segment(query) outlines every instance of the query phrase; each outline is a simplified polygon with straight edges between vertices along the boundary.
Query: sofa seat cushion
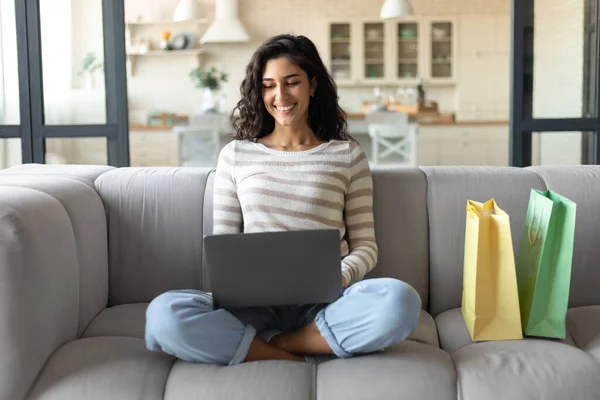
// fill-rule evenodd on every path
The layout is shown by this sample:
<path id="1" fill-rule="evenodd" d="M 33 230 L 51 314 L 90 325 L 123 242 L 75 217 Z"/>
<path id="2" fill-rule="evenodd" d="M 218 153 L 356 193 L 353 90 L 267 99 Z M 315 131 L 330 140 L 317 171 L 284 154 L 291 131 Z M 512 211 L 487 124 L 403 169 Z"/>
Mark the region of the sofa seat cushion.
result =
<path id="1" fill-rule="evenodd" d="M 410 336 L 406 339 L 413 341 L 425 344 L 431 345 L 438 348 L 440 347 L 437 329 L 436 324 L 432 316 L 427 312 L 425 310 L 421 310 L 419 320 L 417 326 Z"/>
<path id="2" fill-rule="evenodd" d="M 439 339 L 441 348 L 451 354 L 463 347 L 474 343 L 471 338 L 463 317 L 460 308 L 455 308 L 442 313 L 435 318 L 435 322 L 438 330 Z M 567 332 L 567 338 L 564 340 L 556 340 L 552 339 L 552 341 L 564 342 L 566 344 L 576 346 L 569 332 Z M 526 340 L 530 340 L 528 337 Z"/>
<path id="3" fill-rule="evenodd" d="M 293 361 L 265 361 L 251 362 L 230 366 L 221 366 L 190 363 L 178 360 L 175 364 L 168 379 L 164 396 L 165 400 L 202 399 L 236 399 L 253 400 L 272 399 L 301 400 L 314 398 L 314 387 L 315 365 Z"/>
<path id="4" fill-rule="evenodd" d="M 567 329 L 571 334 L 576 345 L 589 353 L 600 361 L 600 306 L 589 306 L 570 309 L 567 313 Z"/>
<path id="5" fill-rule="evenodd" d="M 32 400 L 55 400 L 78 399 L 92 400 L 123 399 L 162 400 L 168 376 L 175 361 L 171 356 L 146 350 L 144 340 L 122 337 L 99 337 L 81 339 L 70 342 L 63 346 L 53 354 L 38 377 L 28 398 Z"/>
<path id="6" fill-rule="evenodd" d="M 348 359 L 336 359 L 319 364 L 317 368 L 317 399 L 328 400 L 373 399 L 382 400 L 403 398 L 408 399 L 456 399 L 456 372 L 450 356 L 440 349 L 429 345 L 409 341 L 405 341 L 392 346 L 381 353 L 358 356 Z"/>
<path id="7" fill-rule="evenodd" d="M 104 310 L 92 320 L 81 337 L 112 336 L 123 336 L 144 339 L 145 325 L 145 313 L 148 303 L 134 303 L 110 307 Z M 416 328 L 408 339 L 414 341 L 439 347 L 437 330 L 434 319 L 426 311 L 422 310 L 420 316 L 418 324 Z"/>
<path id="8" fill-rule="evenodd" d="M 82 337 L 111 336 L 123 336 L 144 339 L 145 325 L 145 312 L 149 303 L 135 303 L 115 306 L 107 308 L 95 317 L 83 333 Z"/>
<path id="9" fill-rule="evenodd" d="M 600 398 L 600 365 L 584 351 L 564 343 L 545 340 L 531 339 L 527 340 L 499 341 L 480 343 L 464 346 L 452 355 L 458 376 L 458 398 L 465 400 L 499 400 L 509 399 L 513 400 L 530 399 L 561 400 L 568 399 L 589 400 Z"/>

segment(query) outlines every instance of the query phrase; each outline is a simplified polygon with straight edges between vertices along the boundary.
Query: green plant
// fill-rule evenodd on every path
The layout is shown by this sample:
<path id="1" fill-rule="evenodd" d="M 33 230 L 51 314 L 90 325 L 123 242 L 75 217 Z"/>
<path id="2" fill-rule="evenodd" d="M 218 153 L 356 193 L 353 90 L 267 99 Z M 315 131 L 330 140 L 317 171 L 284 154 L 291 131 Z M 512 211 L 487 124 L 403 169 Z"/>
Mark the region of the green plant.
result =
<path id="1" fill-rule="evenodd" d="M 82 59 L 79 69 L 76 71 L 77 76 L 82 76 L 86 73 L 92 74 L 96 71 L 103 68 L 103 62 L 97 59 L 96 53 L 90 52 Z"/>
<path id="2" fill-rule="evenodd" d="M 189 76 L 193 83 L 196 88 L 207 88 L 211 90 L 218 90 L 221 86 L 221 82 L 227 82 L 228 78 L 228 74 L 223 72 L 219 72 L 216 68 L 212 67 L 209 69 L 205 69 L 195 68 L 190 71 Z"/>

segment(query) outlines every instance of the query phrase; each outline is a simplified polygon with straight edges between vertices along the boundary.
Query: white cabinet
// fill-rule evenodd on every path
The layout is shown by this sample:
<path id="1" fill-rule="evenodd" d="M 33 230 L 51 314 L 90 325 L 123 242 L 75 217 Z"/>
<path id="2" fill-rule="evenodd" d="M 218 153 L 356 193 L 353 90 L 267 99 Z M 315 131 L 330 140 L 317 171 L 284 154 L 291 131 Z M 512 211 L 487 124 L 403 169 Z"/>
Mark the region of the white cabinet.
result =
<path id="1" fill-rule="evenodd" d="M 179 151 L 177 138 L 170 128 L 166 128 L 163 130 L 130 130 L 130 166 L 135 167 L 162 166 L 179 166 Z"/>
<path id="2" fill-rule="evenodd" d="M 470 166 L 478 165 L 495 166 L 507 166 L 509 162 L 509 136 L 508 125 L 433 125 L 420 127 L 417 145 L 417 164 L 421 166 L 465 165 Z"/>
<path id="3" fill-rule="evenodd" d="M 457 54 L 456 43 L 456 21 L 452 18 L 420 17 L 389 21 L 373 20 L 329 21 L 327 45 L 324 51 L 324 58 L 334 79 L 339 86 L 366 85 L 382 85 L 403 83 L 414 84 L 416 77 L 421 77 L 425 83 L 453 83 L 455 78 Z"/>
<path id="4" fill-rule="evenodd" d="M 461 16 L 459 21 L 460 27 L 458 50 L 459 51 L 457 80 L 456 117 L 458 121 L 481 120 L 507 120 L 509 116 L 510 94 L 510 15 L 483 15 Z"/>

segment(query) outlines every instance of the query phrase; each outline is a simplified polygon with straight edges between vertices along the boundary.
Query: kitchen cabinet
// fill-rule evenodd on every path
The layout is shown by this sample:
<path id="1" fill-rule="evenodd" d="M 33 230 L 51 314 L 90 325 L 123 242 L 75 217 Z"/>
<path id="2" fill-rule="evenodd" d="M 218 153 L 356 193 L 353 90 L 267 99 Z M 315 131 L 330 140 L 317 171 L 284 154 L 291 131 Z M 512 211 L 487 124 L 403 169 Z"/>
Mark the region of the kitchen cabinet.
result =
<path id="1" fill-rule="evenodd" d="M 498 15 L 483 15 L 461 16 L 459 20 L 460 26 L 458 45 L 458 60 L 456 110 L 456 120 L 461 121 L 484 120 L 508 120 L 510 110 L 510 15 L 502 14 Z"/>
<path id="2" fill-rule="evenodd" d="M 507 166 L 509 162 L 508 154 L 509 138 L 508 125 L 500 125 L 433 125 L 420 127 L 417 144 L 417 162 L 419 166 L 463 165 L 468 166 L 480 165 L 493 166 Z"/>
<path id="3" fill-rule="evenodd" d="M 159 130 L 136 130 L 132 129 L 130 132 L 130 166 L 135 167 L 160 166 L 179 166 L 179 152 L 177 136 L 173 134 L 171 129 L 167 127 Z"/>
<path id="4" fill-rule="evenodd" d="M 456 75 L 457 46 L 456 33 L 456 22 L 454 18 L 417 17 L 391 21 L 371 20 L 329 21 L 327 45 L 323 52 L 325 61 L 335 81 L 339 87 L 369 85 L 367 86 L 407 84 L 414 85 L 416 77 L 421 77 L 426 84 L 440 83 L 445 84 L 454 83 Z"/>
<path id="5" fill-rule="evenodd" d="M 179 166 L 179 151 L 177 138 L 168 126 L 163 129 L 152 128 L 140 129 L 131 129 L 129 134 L 130 150 L 130 166 L 135 167 L 162 166 Z M 92 164 L 107 165 L 107 144 L 105 138 L 56 138 L 46 142 L 46 153 L 50 163 L 54 160 L 59 163 L 76 164 Z"/>

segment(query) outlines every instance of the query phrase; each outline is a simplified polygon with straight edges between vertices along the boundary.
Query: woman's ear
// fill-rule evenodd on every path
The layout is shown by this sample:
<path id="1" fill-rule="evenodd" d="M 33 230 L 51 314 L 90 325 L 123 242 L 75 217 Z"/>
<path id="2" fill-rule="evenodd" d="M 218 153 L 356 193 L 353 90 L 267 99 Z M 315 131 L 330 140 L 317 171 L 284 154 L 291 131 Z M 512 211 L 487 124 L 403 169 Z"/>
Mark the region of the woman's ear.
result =
<path id="1" fill-rule="evenodd" d="M 314 97 L 317 85 L 317 82 L 316 77 L 313 77 L 310 81 L 310 96 L 313 97 Z"/>

